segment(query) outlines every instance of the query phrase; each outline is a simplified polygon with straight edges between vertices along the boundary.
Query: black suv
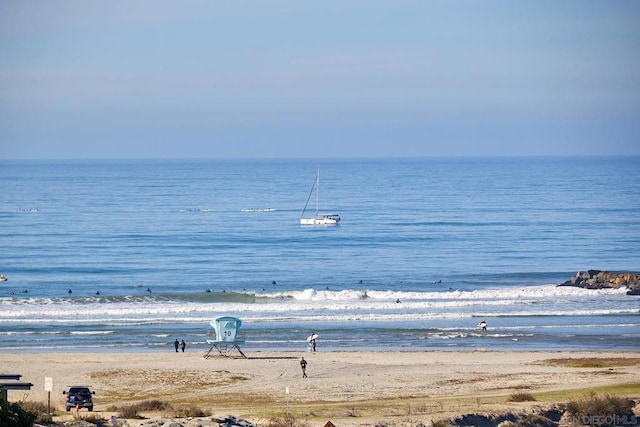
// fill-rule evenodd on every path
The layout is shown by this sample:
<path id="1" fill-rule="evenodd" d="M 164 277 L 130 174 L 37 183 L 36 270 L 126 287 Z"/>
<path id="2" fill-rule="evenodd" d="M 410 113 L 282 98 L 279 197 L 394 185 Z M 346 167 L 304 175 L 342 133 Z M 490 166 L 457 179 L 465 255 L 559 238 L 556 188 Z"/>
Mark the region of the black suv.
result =
<path id="1" fill-rule="evenodd" d="M 71 386 L 68 391 L 62 391 L 67 396 L 66 403 L 66 411 L 69 412 L 73 408 L 87 408 L 88 411 L 93 411 L 93 403 L 92 396 L 95 392 L 90 391 L 89 387 L 83 386 Z"/>

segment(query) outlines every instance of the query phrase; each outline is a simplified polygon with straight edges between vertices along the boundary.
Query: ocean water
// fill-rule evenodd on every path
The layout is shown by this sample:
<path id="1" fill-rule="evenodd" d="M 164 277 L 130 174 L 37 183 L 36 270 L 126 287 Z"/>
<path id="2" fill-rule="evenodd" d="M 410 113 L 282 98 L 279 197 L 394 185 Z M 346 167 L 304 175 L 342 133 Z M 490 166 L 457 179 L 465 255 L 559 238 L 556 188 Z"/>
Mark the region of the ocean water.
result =
<path id="1" fill-rule="evenodd" d="M 319 334 L 318 350 L 456 350 L 605 349 L 640 350 L 640 300 L 620 290 L 587 290 L 556 286 L 581 270 L 640 271 L 640 158 L 565 158 L 304 160 L 44 161 L 0 161 L 0 272 L 10 280 L 0 283 L 0 346 L 7 351 L 171 351 L 174 339 L 185 339 L 189 351 L 207 351 L 211 319 L 225 315 L 241 317 L 245 351 L 307 349 L 305 339 L 313 330 Z M 321 175 L 319 199 L 320 211 L 340 213 L 342 220 L 338 227 L 302 227 L 298 221 L 319 167 Z M 489 324 L 486 333 L 475 327 L 483 318 Z"/>

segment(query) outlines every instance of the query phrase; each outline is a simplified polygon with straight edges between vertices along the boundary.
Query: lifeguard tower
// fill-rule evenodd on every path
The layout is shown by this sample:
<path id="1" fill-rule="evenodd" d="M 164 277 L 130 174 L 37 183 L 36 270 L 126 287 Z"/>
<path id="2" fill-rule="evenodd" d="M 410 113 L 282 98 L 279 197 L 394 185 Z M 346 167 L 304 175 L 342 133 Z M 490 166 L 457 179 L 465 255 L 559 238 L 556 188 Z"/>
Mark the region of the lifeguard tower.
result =
<path id="1" fill-rule="evenodd" d="M 208 358 L 215 347 L 222 356 L 230 357 L 230 353 L 234 350 L 238 351 L 242 357 L 247 358 L 247 356 L 241 350 L 240 345 L 245 343 L 244 339 L 239 339 L 238 332 L 242 323 L 240 319 L 228 316 L 224 316 L 213 319 L 210 324 L 214 329 L 216 336 L 214 340 L 207 340 L 207 343 L 212 345 L 204 357 Z"/>

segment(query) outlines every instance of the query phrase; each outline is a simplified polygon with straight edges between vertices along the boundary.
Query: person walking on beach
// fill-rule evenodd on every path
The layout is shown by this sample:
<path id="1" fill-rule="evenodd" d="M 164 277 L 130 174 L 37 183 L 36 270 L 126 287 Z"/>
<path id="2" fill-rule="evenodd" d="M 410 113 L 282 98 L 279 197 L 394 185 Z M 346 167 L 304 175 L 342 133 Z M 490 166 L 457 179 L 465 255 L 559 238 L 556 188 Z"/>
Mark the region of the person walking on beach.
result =
<path id="1" fill-rule="evenodd" d="M 176 339 L 174 342 L 175 353 L 176 352 L 178 352 L 179 346 L 180 344 L 177 338 Z"/>
<path id="2" fill-rule="evenodd" d="M 307 378 L 306 370 L 307 362 L 304 358 L 303 356 L 300 361 L 300 365 L 302 370 L 302 378 Z"/>
<path id="3" fill-rule="evenodd" d="M 184 353 L 186 346 L 186 344 L 184 340 L 183 341 L 182 339 L 180 344 L 182 352 Z"/>

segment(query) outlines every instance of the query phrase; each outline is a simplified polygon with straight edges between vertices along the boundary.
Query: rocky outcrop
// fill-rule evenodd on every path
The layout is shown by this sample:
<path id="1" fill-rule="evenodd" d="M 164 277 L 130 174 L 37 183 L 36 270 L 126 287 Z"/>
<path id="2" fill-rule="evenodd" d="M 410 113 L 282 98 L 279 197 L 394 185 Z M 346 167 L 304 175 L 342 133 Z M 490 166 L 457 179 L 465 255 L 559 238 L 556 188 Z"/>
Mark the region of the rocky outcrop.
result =
<path id="1" fill-rule="evenodd" d="M 160 418 L 148 420 L 116 420 L 116 427 L 256 427 L 256 425 L 248 421 L 230 415 L 225 418 L 221 419 L 213 417 L 187 418 Z M 63 424 L 66 427 L 95 427 L 95 424 L 88 423 L 85 421 L 75 421 Z M 110 421 L 107 425 L 111 426 L 114 421 Z"/>
<path id="2" fill-rule="evenodd" d="M 627 287 L 627 295 L 640 295 L 640 273 L 633 272 L 615 273 L 597 270 L 587 270 L 589 271 L 579 272 L 569 280 L 558 286 L 574 286 L 589 289 L 595 289 L 616 288 Z"/>
<path id="3" fill-rule="evenodd" d="M 557 427 L 565 411 L 556 407 L 548 409 L 536 408 L 530 412 L 526 413 L 482 414 L 469 414 L 460 416 L 452 420 L 452 424 L 461 427 L 508 427 L 525 426 L 548 427 Z"/>
<path id="4" fill-rule="evenodd" d="M 217 420 L 219 424 L 220 427 L 255 427 L 255 425 L 245 420 L 239 419 L 231 415 L 224 419 Z"/>

